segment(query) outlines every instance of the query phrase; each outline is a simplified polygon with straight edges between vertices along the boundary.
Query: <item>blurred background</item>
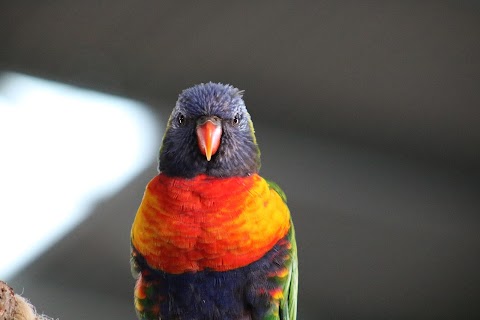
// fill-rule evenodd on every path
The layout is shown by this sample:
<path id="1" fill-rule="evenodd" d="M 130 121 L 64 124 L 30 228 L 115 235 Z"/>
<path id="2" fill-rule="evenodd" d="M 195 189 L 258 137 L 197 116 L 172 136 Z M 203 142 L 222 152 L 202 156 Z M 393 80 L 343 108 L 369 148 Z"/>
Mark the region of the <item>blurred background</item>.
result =
<path id="1" fill-rule="evenodd" d="M 278 182 L 287 193 L 298 236 L 300 272 L 299 319 L 470 319 L 480 318 L 480 4 L 476 1 L 318 1 L 303 5 L 277 1 L 257 2 L 146 2 L 102 0 L 96 1 L 0 2 L 0 95 L 3 100 L 2 158 L 2 204 L 14 198 L 12 209 L 28 203 L 32 206 L 15 214 L 5 205 L 0 213 L 0 227 L 14 232 L 2 245 L 24 255 L 18 265 L 3 255 L 4 274 L 0 274 L 14 289 L 30 299 L 39 311 L 59 319 L 135 319 L 132 296 L 133 283 L 129 267 L 129 230 L 147 182 L 156 174 L 156 155 L 166 120 L 180 90 L 197 83 L 211 81 L 228 83 L 245 90 L 245 100 L 254 121 L 263 159 L 262 174 Z M 31 107 L 13 117 L 12 94 L 24 84 L 11 83 L 12 71 L 64 84 L 48 98 L 29 101 Z M 82 176 L 83 197 L 68 202 L 82 213 L 54 205 L 71 197 Z M 114 165 L 117 170 L 99 191 L 88 183 Z M 56 94 L 69 91 L 70 97 L 52 109 Z M 49 241 L 31 253 L 27 249 L 50 235 Z M 72 107 L 82 96 L 87 100 L 77 110 Z M 11 170 L 15 163 L 23 164 L 21 169 Z M 25 247 L 16 247 L 22 238 Z"/>

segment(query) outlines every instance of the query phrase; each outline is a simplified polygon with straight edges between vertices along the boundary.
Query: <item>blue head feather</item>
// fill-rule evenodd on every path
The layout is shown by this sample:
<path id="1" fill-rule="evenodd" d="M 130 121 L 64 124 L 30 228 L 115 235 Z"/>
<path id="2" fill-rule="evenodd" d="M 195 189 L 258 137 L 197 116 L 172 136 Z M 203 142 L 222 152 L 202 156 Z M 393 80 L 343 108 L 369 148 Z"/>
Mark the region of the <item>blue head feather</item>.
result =
<path id="1" fill-rule="evenodd" d="M 257 145 L 251 120 L 242 97 L 243 92 L 230 85 L 209 82 L 205 84 L 200 84 L 184 90 L 180 95 L 170 117 L 159 157 L 159 170 L 167 175 L 190 178 L 202 174 L 218 177 L 245 176 L 258 172 L 260 165 L 260 153 Z M 219 148 L 209 162 L 199 150 L 195 130 L 197 120 L 203 116 L 215 116 L 221 119 L 223 133 Z M 233 118 L 239 118 L 238 123 L 234 123 Z"/>

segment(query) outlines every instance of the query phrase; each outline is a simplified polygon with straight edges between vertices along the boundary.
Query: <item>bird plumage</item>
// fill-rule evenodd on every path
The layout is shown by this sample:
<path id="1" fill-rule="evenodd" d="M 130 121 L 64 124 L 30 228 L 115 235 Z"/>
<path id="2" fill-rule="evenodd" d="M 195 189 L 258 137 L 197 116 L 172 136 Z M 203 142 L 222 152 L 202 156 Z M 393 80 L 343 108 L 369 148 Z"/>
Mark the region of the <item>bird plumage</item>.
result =
<path id="1" fill-rule="evenodd" d="M 160 153 L 160 173 L 149 182 L 132 227 L 132 270 L 137 279 L 135 290 L 135 305 L 139 319 L 296 319 L 296 300 L 298 276 L 295 235 L 285 196 L 277 185 L 259 176 L 260 154 L 254 135 L 252 122 L 243 102 L 242 91 L 227 85 L 209 83 L 193 87 L 182 92 L 170 117 Z M 203 135 L 216 131 L 216 135 L 208 136 L 204 142 Z"/>

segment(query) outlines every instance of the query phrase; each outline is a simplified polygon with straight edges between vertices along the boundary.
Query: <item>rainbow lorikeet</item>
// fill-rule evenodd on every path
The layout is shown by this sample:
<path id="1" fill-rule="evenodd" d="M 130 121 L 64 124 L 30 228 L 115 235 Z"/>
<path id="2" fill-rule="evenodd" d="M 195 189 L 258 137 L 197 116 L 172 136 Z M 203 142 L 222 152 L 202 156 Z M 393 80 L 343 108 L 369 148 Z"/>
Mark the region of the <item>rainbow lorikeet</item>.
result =
<path id="1" fill-rule="evenodd" d="M 149 182 L 134 221 L 131 233 L 131 263 L 136 282 L 134 297 L 138 317 L 145 320 L 162 319 L 233 319 L 296 319 L 298 276 L 295 234 L 285 195 L 277 185 L 262 178 L 258 173 L 260 166 L 260 153 L 254 133 L 253 125 L 242 98 L 243 92 L 229 85 L 206 83 L 182 91 L 169 119 L 159 156 L 159 174 Z"/>

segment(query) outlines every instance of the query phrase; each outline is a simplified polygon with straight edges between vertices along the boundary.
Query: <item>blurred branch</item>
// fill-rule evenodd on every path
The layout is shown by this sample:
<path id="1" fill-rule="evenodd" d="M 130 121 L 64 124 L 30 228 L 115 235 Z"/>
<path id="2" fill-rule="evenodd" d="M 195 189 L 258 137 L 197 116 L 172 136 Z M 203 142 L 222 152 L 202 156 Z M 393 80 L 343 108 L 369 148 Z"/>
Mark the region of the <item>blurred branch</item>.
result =
<path id="1" fill-rule="evenodd" d="M 26 299 L 14 293 L 13 289 L 4 282 L 0 280 L 0 320 L 53 320 L 49 317 L 44 315 L 38 315 L 34 306 L 29 303 Z"/>

